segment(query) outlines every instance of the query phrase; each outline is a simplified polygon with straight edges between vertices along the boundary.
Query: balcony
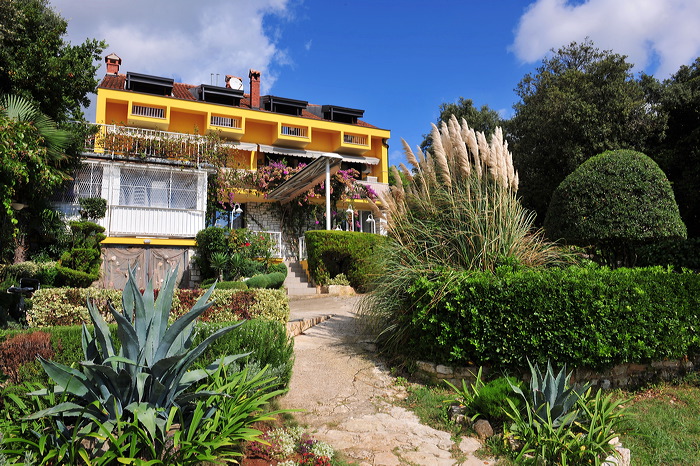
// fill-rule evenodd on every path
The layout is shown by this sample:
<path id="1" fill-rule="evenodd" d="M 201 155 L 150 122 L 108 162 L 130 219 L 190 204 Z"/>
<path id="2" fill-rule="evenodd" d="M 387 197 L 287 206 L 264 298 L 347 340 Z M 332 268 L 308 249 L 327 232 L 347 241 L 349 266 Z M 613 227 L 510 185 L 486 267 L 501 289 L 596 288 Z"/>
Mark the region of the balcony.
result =
<path id="1" fill-rule="evenodd" d="M 120 156 L 125 158 L 148 159 L 164 159 L 182 162 L 186 164 L 198 166 L 203 163 L 222 167 L 226 167 L 227 161 L 232 160 L 238 148 L 235 144 L 228 143 L 216 136 L 204 136 L 170 132 L 123 126 L 98 124 L 90 126 L 96 128 L 96 132 L 86 141 L 85 149 L 90 152 L 107 154 Z"/>
<path id="2" fill-rule="evenodd" d="M 338 152 L 362 156 L 366 154 L 371 148 L 368 135 L 364 134 L 349 133 L 343 132 L 340 145 L 337 149 Z"/>
<path id="3" fill-rule="evenodd" d="M 131 111 L 128 120 L 128 125 L 142 126 L 159 130 L 164 130 L 168 128 L 170 122 L 168 118 L 166 109 L 163 107 L 155 107 L 133 103 L 131 107 Z"/>
<path id="4" fill-rule="evenodd" d="M 211 115 L 210 120 L 209 130 L 216 132 L 227 138 L 239 141 L 245 133 L 244 122 L 242 117 L 235 117 L 215 115 Z"/>
<path id="5" fill-rule="evenodd" d="M 303 149 L 310 142 L 309 133 L 309 126 L 296 126 L 279 123 L 278 126 L 278 134 L 274 145 L 297 148 Z"/>

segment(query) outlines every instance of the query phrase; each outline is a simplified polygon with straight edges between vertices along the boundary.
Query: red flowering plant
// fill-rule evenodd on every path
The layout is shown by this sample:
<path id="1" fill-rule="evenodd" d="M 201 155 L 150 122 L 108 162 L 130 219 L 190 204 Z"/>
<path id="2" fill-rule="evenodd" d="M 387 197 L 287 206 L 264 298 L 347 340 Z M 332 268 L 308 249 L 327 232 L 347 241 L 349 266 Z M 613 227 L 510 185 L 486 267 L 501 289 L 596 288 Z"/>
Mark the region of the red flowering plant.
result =
<path id="1" fill-rule="evenodd" d="M 244 228 L 240 229 L 235 229 L 231 230 L 228 238 L 229 244 L 229 250 L 233 255 L 240 254 L 244 259 L 266 258 L 270 257 L 275 246 L 274 242 L 270 236 L 260 232 L 256 232 Z"/>

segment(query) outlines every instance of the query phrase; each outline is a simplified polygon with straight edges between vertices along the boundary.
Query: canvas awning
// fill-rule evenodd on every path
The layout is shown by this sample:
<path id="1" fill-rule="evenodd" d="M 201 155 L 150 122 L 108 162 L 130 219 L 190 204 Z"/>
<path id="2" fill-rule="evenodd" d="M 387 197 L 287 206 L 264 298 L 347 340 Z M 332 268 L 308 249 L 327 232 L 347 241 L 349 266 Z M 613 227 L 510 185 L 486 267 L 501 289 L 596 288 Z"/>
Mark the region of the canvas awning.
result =
<path id="1" fill-rule="evenodd" d="M 284 204 L 290 201 L 301 194 L 325 180 L 327 169 L 331 175 L 335 174 L 340 168 L 342 158 L 338 154 L 322 153 L 323 154 L 314 160 L 293 176 L 279 186 L 268 193 L 267 197 L 278 201 Z M 327 185 L 326 189 L 330 188 Z"/>

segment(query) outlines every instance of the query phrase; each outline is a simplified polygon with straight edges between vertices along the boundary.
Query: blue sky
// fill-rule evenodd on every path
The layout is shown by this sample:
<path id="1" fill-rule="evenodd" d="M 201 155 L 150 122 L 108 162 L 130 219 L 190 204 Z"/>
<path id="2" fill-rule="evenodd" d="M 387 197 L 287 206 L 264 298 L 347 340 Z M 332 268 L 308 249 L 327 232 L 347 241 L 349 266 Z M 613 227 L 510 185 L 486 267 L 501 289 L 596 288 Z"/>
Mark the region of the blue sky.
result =
<path id="1" fill-rule="evenodd" d="M 104 39 L 109 45 L 104 55 L 114 52 L 123 59 L 121 72 L 131 71 L 170 77 L 190 84 L 209 83 L 218 76 L 221 85 L 226 74 L 243 77 L 247 92 L 248 69 L 261 70 L 262 93 L 365 110 L 364 121 L 391 130 L 390 164 L 402 163 L 401 137 L 415 147 L 437 118 L 440 103 L 457 101 L 460 96 L 472 99 L 477 106 L 487 105 L 509 118 L 518 99 L 514 89 L 526 73 L 534 71 L 549 50 L 590 37 L 598 47 L 626 55 L 637 72 L 644 71 L 665 80 L 682 65 L 692 63 L 700 54 L 700 0 L 492 0 L 488 1 L 408 0 L 201 0 L 196 2 L 177 0 L 123 0 L 117 2 L 102 0 L 51 0 L 51 4 L 68 22 L 68 40 L 76 44 L 88 38 Z M 97 73 L 100 79 L 105 71 L 103 66 Z"/>

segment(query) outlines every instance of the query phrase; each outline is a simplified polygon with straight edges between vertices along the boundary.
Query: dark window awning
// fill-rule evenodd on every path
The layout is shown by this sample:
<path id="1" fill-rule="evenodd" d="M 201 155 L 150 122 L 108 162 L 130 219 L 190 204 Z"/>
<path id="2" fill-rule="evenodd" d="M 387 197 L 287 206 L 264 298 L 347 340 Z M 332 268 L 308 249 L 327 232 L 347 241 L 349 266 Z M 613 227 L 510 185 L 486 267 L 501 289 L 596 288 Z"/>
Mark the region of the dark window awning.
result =
<path id="1" fill-rule="evenodd" d="M 325 180 L 327 163 L 331 175 L 335 174 L 341 167 L 342 157 L 336 154 L 325 153 L 314 160 L 306 166 L 299 172 L 276 188 L 269 192 L 267 197 L 278 201 L 283 204 L 289 202 L 301 194 L 311 189 L 318 184 Z"/>

